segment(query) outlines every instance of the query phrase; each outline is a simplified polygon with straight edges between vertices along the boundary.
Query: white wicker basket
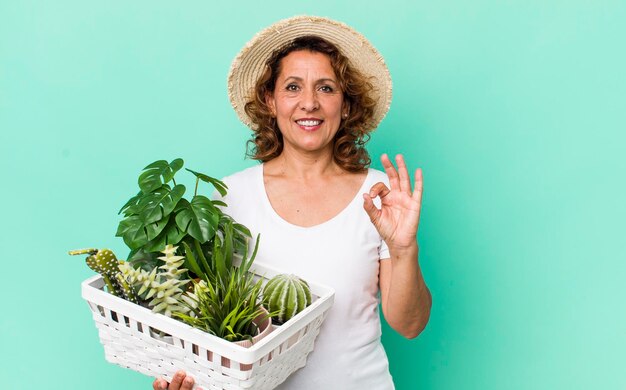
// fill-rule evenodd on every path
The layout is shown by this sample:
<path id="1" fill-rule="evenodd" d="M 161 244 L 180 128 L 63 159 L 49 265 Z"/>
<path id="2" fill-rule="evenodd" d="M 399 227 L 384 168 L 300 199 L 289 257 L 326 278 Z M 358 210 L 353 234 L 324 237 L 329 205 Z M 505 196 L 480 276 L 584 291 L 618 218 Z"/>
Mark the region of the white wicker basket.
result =
<path id="1" fill-rule="evenodd" d="M 306 364 L 306 357 L 313 349 L 315 340 L 328 309 L 333 305 L 334 291 L 330 288 L 309 282 L 312 294 L 312 304 L 283 325 L 277 327 L 267 336 L 248 349 L 191 327 L 179 321 L 159 314 L 103 291 L 104 282 L 100 276 L 95 276 L 82 282 L 82 296 L 89 304 L 108 361 L 153 377 L 165 377 L 169 382 L 177 370 L 184 370 L 195 379 L 196 386 L 201 386 L 204 390 L 273 389 L 281 383 L 291 374 Z M 270 267 L 255 262 L 249 271 L 266 281 L 281 272 Z M 154 330 L 170 335 L 162 338 Z"/>

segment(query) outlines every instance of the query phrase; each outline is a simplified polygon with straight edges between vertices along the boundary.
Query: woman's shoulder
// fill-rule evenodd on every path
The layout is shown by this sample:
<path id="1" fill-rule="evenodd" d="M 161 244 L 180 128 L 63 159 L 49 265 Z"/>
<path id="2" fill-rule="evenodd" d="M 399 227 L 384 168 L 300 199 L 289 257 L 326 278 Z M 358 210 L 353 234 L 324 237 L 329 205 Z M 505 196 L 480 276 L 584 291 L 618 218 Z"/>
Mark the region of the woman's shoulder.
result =
<path id="1" fill-rule="evenodd" d="M 214 198 L 217 199 L 223 198 L 223 200 L 232 201 L 239 198 L 251 195 L 256 187 L 258 180 L 259 170 L 263 167 L 260 165 L 254 165 L 256 166 L 249 167 L 222 178 L 222 181 L 227 185 L 227 193 L 225 197 L 221 197 L 218 193 L 214 194 Z"/>
<path id="2" fill-rule="evenodd" d="M 381 182 L 388 184 L 389 181 L 387 176 L 386 173 L 377 169 L 372 168 L 368 168 L 368 175 L 366 180 L 372 185 Z"/>
<path id="3" fill-rule="evenodd" d="M 227 185 L 230 189 L 230 186 L 237 186 L 250 184 L 253 179 L 257 176 L 262 166 L 260 165 L 254 165 L 256 166 L 249 167 L 239 171 L 227 176 L 222 179 Z"/>

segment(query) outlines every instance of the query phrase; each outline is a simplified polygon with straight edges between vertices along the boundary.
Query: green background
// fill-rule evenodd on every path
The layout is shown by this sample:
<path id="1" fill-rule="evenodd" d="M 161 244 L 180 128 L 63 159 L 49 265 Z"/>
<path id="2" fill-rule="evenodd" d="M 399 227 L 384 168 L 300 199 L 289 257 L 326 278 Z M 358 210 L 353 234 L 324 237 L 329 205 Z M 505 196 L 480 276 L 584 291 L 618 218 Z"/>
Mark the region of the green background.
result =
<path id="1" fill-rule="evenodd" d="M 370 2 L 300 1 L 255 2 L 167 1 L 0 1 L 0 134 L 2 250 L 0 338 L 2 352 L 1 389 L 149 389 L 151 379 L 106 363 L 88 308 L 80 296 L 80 282 L 92 274 L 81 259 L 66 256 L 68 249 L 93 246 L 108 247 L 125 256 L 125 246 L 114 235 L 119 218 L 115 212 L 136 190 L 136 179 L 142 167 L 156 159 L 184 157 L 187 167 L 220 177 L 255 163 L 244 159 L 244 144 L 249 134 L 230 107 L 225 88 L 230 61 L 255 32 L 279 19 L 302 13 L 334 17 L 364 33 L 386 58 L 395 84 L 392 109 L 373 137 L 369 148 L 375 159 L 382 153 L 404 153 L 410 166 L 424 168 L 425 190 L 420 235 L 420 263 L 434 299 L 429 327 L 415 340 L 405 340 L 385 326 L 383 339 L 398 389 L 626 389 L 626 332 L 626 251 L 624 247 L 626 142 L 626 4 L 622 1 L 386 1 Z"/>

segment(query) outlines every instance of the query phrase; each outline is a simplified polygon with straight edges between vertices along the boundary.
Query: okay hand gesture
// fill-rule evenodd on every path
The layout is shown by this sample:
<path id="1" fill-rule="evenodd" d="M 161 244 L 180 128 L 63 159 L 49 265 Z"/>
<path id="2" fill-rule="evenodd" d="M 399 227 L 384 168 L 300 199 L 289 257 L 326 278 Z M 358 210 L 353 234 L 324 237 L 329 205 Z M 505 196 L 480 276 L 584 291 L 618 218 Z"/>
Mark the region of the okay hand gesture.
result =
<path id="1" fill-rule="evenodd" d="M 391 251 L 408 249 L 415 245 L 419 221 L 423 187 L 422 171 L 418 168 L 415 172 L 415 191 L 412 190 L 408 171 L 402 155 L 396 155 L 397 171 L 387 155 L 383 154 L 381 158 L 382 164 L 389 179 L 390 189 L 382 182 L 373 185 L 368 194 L 363 194 L 364 202 L 364 207 L 374 225 L 389 247 Z M 378 195 L 381 199 L 381 208 L 379 209 L 374 205 L 373 201 Z"/>

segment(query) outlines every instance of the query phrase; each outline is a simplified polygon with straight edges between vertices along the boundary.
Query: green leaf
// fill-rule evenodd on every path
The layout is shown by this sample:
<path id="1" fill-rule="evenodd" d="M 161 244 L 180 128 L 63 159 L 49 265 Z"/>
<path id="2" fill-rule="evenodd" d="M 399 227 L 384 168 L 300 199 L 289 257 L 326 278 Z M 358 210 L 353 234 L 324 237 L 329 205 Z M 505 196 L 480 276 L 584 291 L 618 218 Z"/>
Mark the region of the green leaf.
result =
<path id="1" fill-rule="evenodd" d="M 212 200 L 212 201 L 215 206 L 226 207 L 227 207 L 227 204 L 225 202 L 218 200 Z"/>
<path id="2" fill-rule="evenodd" d="M 248 272 L 257 254 L 260 240 L 260 234 L 258 234 L 256 240 L 254 249 L 252 254 L 250 258 L 248 259 L 244 256 L 241 263 L 239 268 L 244 274 Z"/>
<path id="3" fill-rule="evenodd" d="M 185 257 L 186 264 L 188 268 L 189 269 L 199 277 L 203 278 L 201 277 L 205 274 L 204 273 L 201 269 L 196 260 L 192 250 L 186 242 L 183 242 Z"/>
<path id="4" fill-rule="evenodd" d="M 163 250 L 167 244 L 175 245 L 178 244 L 183 238 L 185 236 L 185 232 L 177 226 L 176 222 L 174 217 L 168 215 L 167 219 L 167 223 L 162 230 L 158 236 L 154 237 L 151 241 L 146 244 L 144 249 L 149 252 L 154 252 Z"/>
<path id="5" fill-rule="evenodd" d="M 236 231 L 243 235 L 247 237 L 251 237 L 251 233 L 249 229 L 245 226 L 241 224 L 237 223 L 234 223 L 233 226 Z"/>
<path id="6" fill-rule="evenodd" d="M 195 248 L 199 258 L 201 266 L 205 268 L 204 269 L 207 275 L 212 275 L 213 271 L 211 267 L 210 267 L 204 254 L 203 249 L 199 242 L 197 240 L 193 240 L 194 242 Z"/>
<path id="7" fill-rule="evenodd" d="M 225 264 L 228 269 L 232 268 L 233 246 L 233 227 L 232 223 L 228 223 L 225 228 L 224 233 L 224 258 Z"/>
<path id="8" fill-rule="evenodd" d="M 176 172 L 182 168 L 183 164 L 183 159 L 176 159 L 169 163 L 164 160 L 159 160 L 152 163 L 145 167 L 138 180 L 139 187 L 144 194 L 151 192 L 172 180 Z"/>
<path id="9" fill-rule="evenodd" d="M 169 185 L 166 184 L 144 196 L 139 203 L 138 207 L 140 210 L 140 217 L 145 224 L 147 224 L 161 220 L 172 212 L 175 208 L 177 204 L 183 196 L 185 192 L 185 186 L 181 184 L 176 185 L 171 190 Z"/>
<path id="10" fill-rule="evenodd" d="M 118 215 L 122 213 L 123 211 L 126 216 L 127 216 L 134 213 L 133 206 L 137 205 L 143 194 L 141 191 L 138 194 L 129 199 L 121 208 L 118 212 Z"/>
<path id="11" fill-rule="evenodd" d="M 175 219 L 177 224 L 180 229 L 186 232 L 201 243 L 205 243 L 215 236 L 215 233 L 218 226 L 220 212 L 213 204 L 211 200 L 201 195 L 196 195 L 188 205 L 178 211 Z"/>
<path id="12" fill-rule="evenodd" d="M 159 254 L 152 252 L 145 252 L 142 247 L 137 249 L 132 250 L 127 257 L 127 261 L 131 263 L 134 268 L 141 268 L 149 272 L 156 267 L 161 260 L 158 259 Z"/>
<path id="13" fill-rule="evenodd" d="M 159 221 L 147 224 L 144 224 L 140 217 L 136 215 L 131 215 L 120 222 L 115 236 L 122 236 L 124 241 L 132 251 L 138 249 L 144 245 L 149 241 L 157 237 L 165 228 L 170 217 L 166 217 Z"/>
<path id="14" fill-rule="evenodd" d="M 228 270 L 225 265 L 224 257 L 222 251 L 221 247 L 218 239 L 214 240 L 213 259 L 216 271 L 216 275 L 219 282 L 223 283 L 225 282 Z"/>
<path id="15" fill-rule="evenodd" d="M 181 198 L 177 204 L 176 205 L 173 211 L 174 213 L 178 213 L 181 210 L 189 207 L 190 205 L 189 200 L 188 202 L 185 198 Z"/>
<path id="16" fill-rule="evenodd" d="M 167 215 L 160 220 L 150 223 L 144 223 L 144 229 L 146 233 L 147 237 L 149 241 L 155 239 L 166 227 L 170 219 Z"/>
<path id="17" fill-rule="evenodd" d="M 176 158 L 170 162 L 170 167 L 172 171 L 172 179 L 176 172 L 177 172 L 183 167 L 184 163 L 183 159 L 179 158 Z"/>
<path id="18" fill-rule="evenodd" d="M 137 249 L 149 241 L 146 233 L 144 230 L 144 225 L 139 217 L 139 216 L 134 215 L 126 218 L 119 223 L 117 233 L 116 231 L 116 236 L 122 236 L 125 243 L 131 249 Z"/>
<path id="19" fill-rule="evenodd" d="M 202 173 L 196 172 L 187 168 L 184 168 L 188 171 L 194 174 L 196 177 L 205 182 L 212 184 L 222 197 L 226 195 L 228 187 L 227 186 L 223 181 L 214 178 Z"/>

